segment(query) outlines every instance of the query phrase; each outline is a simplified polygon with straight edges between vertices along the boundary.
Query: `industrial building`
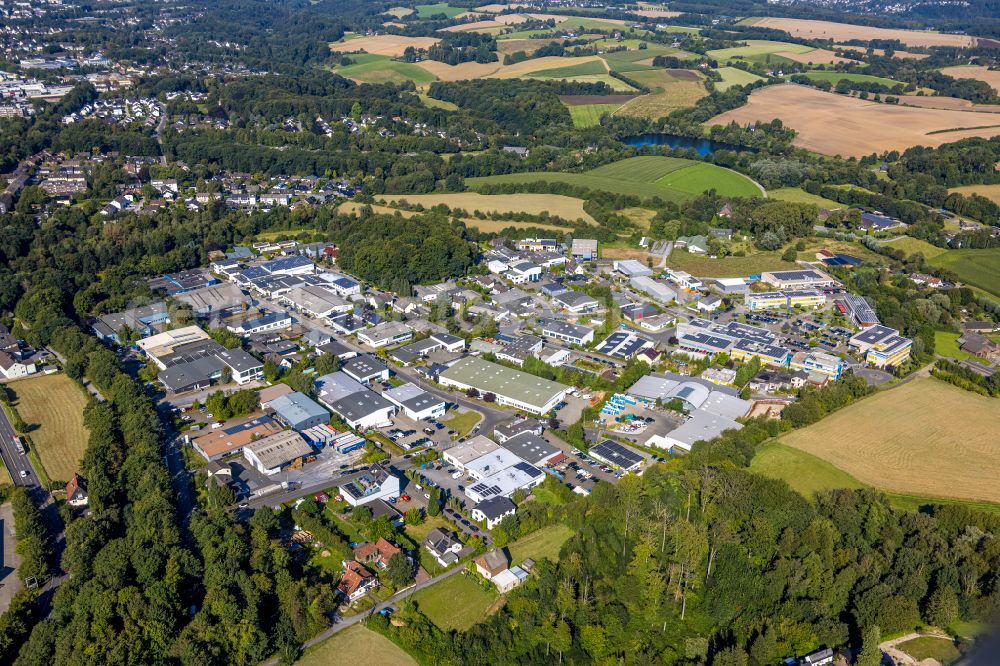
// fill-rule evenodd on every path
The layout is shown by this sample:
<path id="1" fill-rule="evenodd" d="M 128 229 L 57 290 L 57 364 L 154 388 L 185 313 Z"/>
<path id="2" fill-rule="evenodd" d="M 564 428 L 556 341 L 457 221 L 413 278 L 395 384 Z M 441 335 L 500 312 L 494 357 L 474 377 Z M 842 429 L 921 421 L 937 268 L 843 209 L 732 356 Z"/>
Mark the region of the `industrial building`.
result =
<path id="1" fill-rule="evenodd" d="M 330 419 L 330 413 L 324 408 L 302 392 L 291 392 L 284 395 L 279 396 L 267 402 L 265 406 L 273 410 L 276 417 L 283 423 L 297 431 L 306 430 L 315 426 L 328 423 Z"/>
<path id="2" fill-rule="evenodd" d="M 431 420 L 440 418 L 444 416 L 447 405 L 446 401 L 413 383 L 407 383 L 383 392 L 383 396 L 401 409 L 406 416 L 414 420 Z"/>
<path id="3" fill-rule="evenodd" d="M 495 395 L 497 403 L 514 407 L 535 414 L 549 413 L 570 389 L 570 387 L 503 366 L 472 356 L 466 356 L 459 360 L 442 373 L 438 379 L 441 384 L 462 390 L 475 389 L 482 395 L 487 393 Z"/>
<path id="4" fill-rule="evenodd" d="M 815 269 L 765 272 L 761 273 L 761 282 L 771 285 L 779 290 L 800 289 L 819 289 L 837 286 L 838 282 L 826 273 Z"/>
<path id="5" fill-rule="evenodd" d="M 250 464 L 263 474 L 270 475 L 277 473 L 284 467 L 311 454 L 313 450 L 300 434 L 290 429 L 249 443 L 243 449 L 243 455 Z"/>

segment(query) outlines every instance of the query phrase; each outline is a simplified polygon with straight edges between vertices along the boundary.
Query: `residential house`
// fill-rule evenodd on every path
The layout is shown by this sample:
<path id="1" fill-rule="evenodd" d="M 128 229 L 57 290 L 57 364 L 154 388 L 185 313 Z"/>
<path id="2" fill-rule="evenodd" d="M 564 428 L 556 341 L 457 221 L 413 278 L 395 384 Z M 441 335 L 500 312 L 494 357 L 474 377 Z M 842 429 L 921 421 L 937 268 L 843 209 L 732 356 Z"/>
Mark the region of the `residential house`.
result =
<path id="1" fill-rule="evenodd" d="M 506 517 L 514 515 L 516 511 L 516 507 L 512 501 L 506 497 L 493 497 L 477 504 L 472 510 L 471 515 L 474 520 L 485 522 L 487 528 L 492 529 Z"/>
<path id="2" fill-rule="evenodd" d="M 356 547 L 353 552 L 355 561 L 368 565 L 372 565 L 382 569 L 387 568 L 391 559 L 395 556 L 402 553 L 402 549 L 386 540 L 385 538 L 381 537 L 375 542 L 369 542 L 363 543 Z"/>
<path id="3" fill-rule="evenodd" d="M 379 583 L 377 577 L 366 569 L 363 565 L 356 561 L 352 560 L 343 563 L 345 571 L 336 589 L 338 593 L 350 602 L 354 602 L 364 596 L 370 591 L 378 587 Z"/>
<path id="4" fill-rule="evenodd" d="M 87 506 L 89 499 L 86 483 L 84 479 L 77 474 L 74 474 L 66 486 L 66 500 L 69 505 L 74 507 Z"/>
<path id="5" fill-rule="evenodd" d="M 458 555 L 462 549 L 462 543 L 451 533 L 439 528 L 435 528 L 429 532 L 423 544 L 426 549 L 436 560 L 440 566 L 446 567 L 458 561 Z"/>
<path id="6" fill-rule="evenodd" d="M 507 570 L 509 566 L 508 558 L 502 549 L 494 549 L 476 558 L 474 562 L 478 573 L 488 580 L 492 580 L 492 578 L 503 571 Z"/>

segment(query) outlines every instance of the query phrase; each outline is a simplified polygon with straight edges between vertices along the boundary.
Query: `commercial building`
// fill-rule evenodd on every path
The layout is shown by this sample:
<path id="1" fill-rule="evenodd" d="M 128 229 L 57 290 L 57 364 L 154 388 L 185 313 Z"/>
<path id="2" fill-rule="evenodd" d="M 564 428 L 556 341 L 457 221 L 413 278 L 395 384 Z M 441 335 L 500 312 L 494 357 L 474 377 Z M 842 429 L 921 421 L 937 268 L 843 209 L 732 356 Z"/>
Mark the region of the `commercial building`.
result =
<path id="1" fill-rule="evenodd" d="M 407 383 L 383 392 L 383 396 L 401 409 L 406 416 L 414 420 L 431 420 L 441 418 L 445 413 L 447 404 L 444 400 L 413 383 Z"/>
<path id="2" fill-rule="evenodd" d="M 613 261 L 613 269 L 628 278 L 632 278 L 640 276 L 648 276 L 652 274 L 652 269 L 646 265 L 634 259 Z"/>
<path id="3" fill-rule="evenodd" d="M 542 322 L 541 332 L 543 337 L 547 337 L 582 346 L 592 342 L 594 338 L 594 333 L 593 329 L 553 319 L 547 319 Z"/>
<path id="4" fill-rule="evenodd" d="M 510 497 L 517 489 L 529 490 L 539 485 L 544 481 L 545 473 L 524 461 L 520 461 L 489 476 L 484 477 L 466 489 L 466 494 L 474 503 L 479 504 L 495 497 Z"/>
<path id="5" fill-rule="evenodd" d="M 241 349 L 227 349 L 209 338 L 203 330 L 194 325 L 149 337 L 136 343 L 160 370 L 157 379 L 172 393 L 207 387 L 213 380 L 221 378 L 226 367 L 233 380 L 242 385 L 262 377 L 263 363 Z"/>
<path id="6" fill-rule="evenodd" d="M 844 360 L 831 354 L 816 351 L 808 352 L 798 352 L 792 356 L 789 365 L 794 370 L 802 370 L 808 372 L 818 372 L 835 380 L 840 378 L 845 368 Z"/>
<path id="7" fill-rule="evenodd" d="M 292 276 L 309 274 L 315 272 L 315 265 L 312 261 L 301 255 L 292 255 L 271 260 L 261 264 L 260 268 L 272 275 L 285 275 Z"/>
<path id="8" fill-rule="evenodd" d="M 610 356 L 624 360 L 630 359 L 641 351 L 654 346 L 652 342 L 627 331 L 616 331 L 608 336 L 597 348 L 597 352 Z"/>
<path id="9" fill-rule="evenodd" d="M 241 336 L 248 336 L 265 332 L 283 330 L 291 327 L 294 321 L 285 311 L 271 312 L 242 312 L 226 317 L 225 324 L 227 329 Z"/>
<path id="10" fill-rule="evenodd" d="M 391 423 L 391 418 L 398 408 L 383 397 L 371 391 L 359 382 L 341 371 L 322 376 L 317 381 L 318 395 L 319 401 L 339 416 L 353 429 L 361 430 L 378 427 Z"/>
<path id="11" fill-rule="evenodd" d="M 401 322 L 391 322 L 384 322 L 370 329 L 358 331 L 357 336 L 359 341 L 374 348 L 379 348 L 404 342 L 413 338 L 412 330 L 407 326 Z"/>
<path id="12" fill-rule="evenodd" d="M 489 393 L 495 395 L 497 403 L 514 407 L 535 414 L 549 413 L 571 388 L 561 384 L 502 366 L 473 356 L 465 356 L 439 375 L 439 382 L 446 386 L 451 386 L 461 390 L 476 389 L 481 395 Z"/>
<path id="13" fill-rule="evenodd" d="M 852 337 L 849 342 L 849 346 L 862 354 L 866 362 L 877 367 L 896 367 L 903 363 L 909 358 L 912 346 L 912 339 L 901 336 L 897 330 L 881 325 L 876 325 L 863 330 Z"/>
<path id="14" fill-rule="evenodd" d="M 826 296 L 820 291 L 813 289 L 803 289 L 801 290 L 790 290 L 753 293 L 747 293 L 745 297 L 745 303 L 749 309 L 754 311 L 795 307 L 812 308 L 822 307 L 826 302 Z"/>
<path id="15" fill-rule="evenodd" d="M 269 416 L 262 416 L 244 422 L 211 431 L 189 440 L 195 451 L 210 462 L 232 455 L 241 453 L 243 447 L 258 439 L 267 437 L 282 432 L 282 426 Z"/>
<path id="16" fill-rule="evenodd" d="M 748 286 L 746 281 L 742 278 L 719 278 L 715 280 L 718 290 L 726 294 L 742 294 L 747 292 Z"/>
<path id="17" fill-rule="evenodd" d="M 251 299 L 235 284 L 231 282 L 225 282 L 208 286 L 176 295 L 176 299 L 190 306 L 195 316 L 203 318 L 222 316 L 240 311 L 251 305 Z"/>
<path id="18" fill-rule="evenodd" d="M 496 354 L 497 358 L 521 366 L 528 357 L 537 355 L 542 350 L 543 342 L 540 337 L 532 335 L 525 335 L 516 338 Z"/>
<path id="19" fill-rule="evenodd" d="M 592 446 L 588 451 L 589 455 L 616 468 L 628 471 L 636 471 L 641 467 L 643 460 L 642 456 L 634 451 L 618 443 L 611 440 L 607 440 L 599 444 Z"/>
<path id="20" fill-rule="evenodd" d="M 655 436 L 646 441 L 648 445 L 657 446 L 667 449 L 678 448 L 689 452 L 697 441 L 709 441 L 717 437 L 727 430 L 742 428 L 742 425 L 732 419 L 702 411 L 696 411 L 691 414 L 684 424 L 663 436 Z"/>
<path id="21" fill-rule="evenodd" d="M 729 350 L 730 357 L 735 360 L 746 362 L 751 360 L 755 357 L 765 364 L 780 367 L 785 367 L 789 364 L 791 357 L 791 352 L 786 348 L 779 346 L 746 339 L 740 339 Z"/>
<path id="22" fill-rule="evenodd" d="M 122 344 L 118 334 L 126 328 L 141 339 L 154 334 L 156 326 L 169 322 L 169 316 L 166 305 L 163 301 L 154 303 L 129 309 L 121 312 L 104 314 L 97 317 L 93 323 L 92 328 L 96 336 L 103 341 Z"/>
<path id="23" fill-rule="evenodd" d="M 839 299 L 843 304 L 844 308 L 844 314 L 858 327 L 863 329 L 880 324 L 880 320 L 869 302 L 862 296 L 851 294 L 847 294 Z"/>
<path id="24" fill-rule="evenodd" d="M 315 318 L 324 318 L 336 313 L 348 312 L 353 309 L 353 305 L 339 296 L 320 286 L 311 285 L 293 288 L 281 297 L 281 301 L 290 305 L 298 311 Z"/>
<path id="25" fill-rule="evenodd" d="M 645 276 L 633 277 L 630 281 L 631 286 L 643 292 L 659 304 L 664 305 L 677 300 L 677 292 L 675 288 L 663 282 L 656 281 L 649 277 Z"/>
<path id="26" fill-rule="evenodd" d="M 530 434 L 540 437 L 544 431 L 543 424 L 538 419 L 530 418 L 522 418 L 506 424 L 494 427 L 494 435 L 496 440 L 502 444 L 508 440 L 523 434 Z"/>
<path id="27" fill-rule="evenodd" d="M 571 313 L 576 314 L 581 314 L 591 312 L 599 308 L 599 303 L 596 299 L 582 292 L 570 290 L 553 296 L 553 301 L 562 308 Z"/>
<path id="28" fill-rule="evenodd" d="M 464 467 L 466 473 L 474 479 L 481 480 L 497 473 L 522 461 L 519 457 L 507 449 L 502 447 L 497 448 L 473 460 L 467 462 Z"/>
<path id="29" fill-rule="evenodd" d="M 368 385 L 375 383 L 388 381 L 390 374 L 389 368 L 375 357 L 370 354 L 363 354 L 354 357 L 343 363 L 341 367 L 342 371 L 354 379 L 363 384 Z"/>
<path id="30" fill-rule="evenodd" d="M 771 285 L 779 290 L 798 289 L 819 289 L 837 286 L 838 282 L 826 273 L 815 269 L 765 272 L 761 273 L 761 282 Z"/>
<path id="31" fill-rule="evenodd" d="M 562 455 L 561 449 L 535 434 L 528 432 L 503 441 L 500 446 L 530 464 L 536 466 L 546 466 L 554 459 Z"/>
<path id="32" fill-rule="evenodd" d="M 291 430 L 287 430 L 249 443 L 243 449 L 243 455 L 250 464 L 263 474 L 270 475 L 277 473 L 284 467 L 311 454 L 313 450 L 300 434 Z"/>
<path id="33" fill-rule="evenodd" d="M 498 444 L 483 435 L 478 435 L 467 441 L 458 444 L 444 451 L 442 455 L 445 461 L 458 468 L 464 470 L 466 465 L 471 462 L 500 448 Z"/>
<path id="34" fill-rule="evenodd" d="M 582 239 L 574 238 L 571 245 L 571 257 L 575 260 L 589 261 L 598 257 L 598 241 L 594 239 Z"/>
<path id="35" fill-rule="evenodd" d="M 380 499 L 390 499 L 398 497 L 400 493 L 400 480 L 380 464 L 375 463 L 362 473 L 350 480 L 342 483 L 339 487 L 340 492 L 344 499 L 352 506 L 357 506 L 370 503 Z"/>
<path id="36" fill-rule="evenodd" d="M 302 392 L 291 392 L 284 395 L 279 396 L 269 401 L 266 406 L 273 410 L 276 417 L 283 423 L 297 431 L 306 430 L 315 426 L 328 423 L 330 419 L 330 413 L 324 408 Z"/>

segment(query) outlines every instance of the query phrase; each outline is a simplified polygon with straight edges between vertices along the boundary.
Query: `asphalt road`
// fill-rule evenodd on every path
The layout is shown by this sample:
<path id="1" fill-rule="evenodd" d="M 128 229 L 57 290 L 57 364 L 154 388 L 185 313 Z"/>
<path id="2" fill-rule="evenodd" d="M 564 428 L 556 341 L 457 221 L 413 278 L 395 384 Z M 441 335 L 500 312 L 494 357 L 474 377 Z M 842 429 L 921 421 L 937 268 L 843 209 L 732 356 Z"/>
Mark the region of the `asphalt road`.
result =
<path id="1" fill-rule="evenodd" d="M 312 647 L 328 639 L 337 633 L 362 621 L 366 618 L 406 598 L 419 591 L 457 574 L 465 569 L 464 564 L 428 580 L 401 591 L 387 600 L 378 604 L 371 609 L 345 618 L 335 616 L 333 624 L 326 630 L 303 644 L 302 651 Z M 274 666 L 278 663 L 277 659 L 272 659 L 264 662 L 263 666 Z"/>
<path id="2" fill-rule="evenodd" d="M 14 443 L 16 434 L 4 410 L 0 410 L 0 453 L 15 485 L 27 487 L 40 487 L 40 481 L 27 455 L 18 452 Z"/>

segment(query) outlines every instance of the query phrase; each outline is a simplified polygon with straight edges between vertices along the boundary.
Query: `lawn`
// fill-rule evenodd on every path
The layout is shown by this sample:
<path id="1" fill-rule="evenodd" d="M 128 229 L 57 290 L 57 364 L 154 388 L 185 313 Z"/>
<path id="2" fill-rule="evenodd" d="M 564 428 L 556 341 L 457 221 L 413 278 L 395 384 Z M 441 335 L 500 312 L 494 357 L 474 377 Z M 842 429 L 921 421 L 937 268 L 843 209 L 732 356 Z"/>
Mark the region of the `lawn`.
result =
<path id="1" fill-rule="evenodd" d="M 902 236 L 897 238 L 883 243 L 886 247 L 902 250 L 908 257 L 918 253 L 922 253 L 926 261 L 950 251 L 948 249 L 938 247 L 926 241 L 909 236 Z"/>
<path id="2" fill-rule="evenodd" d="M 793 53 L 806 53 L 814 49 L 814 47 L 791 43 L 762 40 L 746 40 L 747 46 L 741 46 L 708 51 L 706 55 L 716 60 L 725 60 L 733 58 L 757 56 L 782 52 Z"/>
<path id="3" fill-rule="evenodd" d="M 926 659 L 934 659 L 945 666 L 955 661 L 962 655 L 951 639 L 931 636 L 922 636 L 896 645 L 896 648 L 908 654 L 918 661 Z"/>
<path id="4" fill-rule="evenodd" d="M 332 637 L 305 652 L 295 663 L 301 666 L 354 666 L 367 663 L 383 666 L 416 666 L 417 662 L 412 659 L 409 655 L 387 638 L 366 628 L 360 623 L 336 634 Z"/>
<path id="5" fill-rule="evenodd" d="M 839 469 L 830 463 L 806 452 L 774 442 L 769 442 L 759 448 L 753 459 L 749 469 L 753 472 L 767 477 L 785 480 L 792 488 L 804 496 L 809 497 L 818 492 L 838 488 L 861 488 L 865 486 L 849 474 Z"/>
<path id="6" fill-rule="evenodd" d="M 87 445 L 88 434 L 83 421 L 83 411 L 87 403 L 86 392 L 64 374 L 54 374 L 19 380 L 6 385 L 16 394 L 16 408 L 24 421 L 35 428 L 28 433 L 32 445 L 35 449 L 49 478 L 55 481 L 67 482 L 79 469 L 79 464 Z"/>
<path id="7" fill-rule="evenodd" d="M 604 64 L 599 60 L 591 60 L 566 66 L 537 71 L 532 73 L 532 77 L 543 78 L 566 78 L 586 75 L 605 74 L 607 70 Z"/>
<path id="8" fill-rule="evenodd" d="M 994 433 L 1000 432 L 1000 401 L 971 393 L 932 378 L 922 378 L 878 393 L 841 410 L 810 426 L 784 435 L 781 443 L 819 457 L 864 483 L 895 493 L 925 497 L 941 497 L 964 501 L 1000 503 L 1000 491 L 995 472 L 1000 464 L 1000 449 Z"/>
<path id="9" fill-rule="evenodd" d="M 842 208 L 844 205 L 837 202 L 820 196 L 811 194 L 800 188 L 790 187 L 768 190 L 768 197 L 774 199 L 787 202 L 815 204 L 821 208 L 832 209 Z"/>
<path id="10" fill-rule="evenodd" d="M 759 195 L 756 185 L 746 177 L 723 168 L 697 161 L 657 156 L 639 156 L 611 163 L 583 173 L 545 172 L 529 172 L 466 179 L 466 184 L 471 190 L 485 184 L 514 183 L 528 183 L 540 181 L 559 182 L 611 193 L 633 195 L 644 198 L 658 197 L 667 201 L 683 202 L 711 188 L 715 188 L 719 194 L 733 196 L 746 196 L 751 187 Z"/>
<path id="11" fill-rule="evenodd" d="M 467 11 L 467 8 L 455 7 L 451 7 L 446 3 L 435 3 L 437 4 L 416 5 L 415 7 L 417 18 L 429 18 L 434 15 L 443 14 L 450 18 Z"/>
<path id="12" fill-rule="evenodd" d="M 951 250 L 938 255 L 928 261 L 931 266 L 948 269 L 957 275 L 960 280 L 980 288 L 995 295 L 1000 296 L 1000 272 L 997 268 L 1000 264 L 1000 247 L 999 248 Z"/>
<path id="13" fill-rule="evenodd" d="M 369 83 L 402 83 L 406 81 L 412 81 L 416 83 L 429 83 L 437 79 L 434 75 L 422 68 L 414 64 L 394 60 L 388 56 L 368 54 L 359 54 L 350 56 L 355 64 L 336 68 L 336 73 L 345 77 Z"/>
<path id="14" fill-rule="evenodd" d="M 441 421 L 447 426 L 455 431 L 459 437 L 465 436 L 481 419 L 481 415 L 477 412 L 470 410 L 463 413 L 454 412 L 450 419 Z"/>
<path id="15" fill-rule="evenodd" d="M 734 171 L 724 169 L 708 163 L 701 163 L 669 173 L 655 182 L 660 185 L 687 192 L 696 193 L 704 192 L 714 189 L 717 193 L 729 196 L 752 198 L 762 196 L 761 190 L 755 183 L 745 176 Z"/>
<path id="16" fill-rule="evenodd" d="M 567 105 L 575 127 L 582 128 L 593 127 L 599 125 L 601 116 L 613 114 L 622 104 L 586 104 L 584 105 Z"/>
<path id="17" fill-rule="evenodd" d="M 529 557 L 536 561 L 545 558 L 558 562 L 561 547 L 574 533 L 567 525 L 557 524 L 540 529 L 508 546 L 512 564 L 519 564 Z"/>
<path id="18" fill-rule="evenodd" d="M 484 618 L 487 610 L 495 602 L 497 595 L 495 589 L 488 592 L 471 577 L 463 574 L 457 574 L 417 592 L 410 598 L 417 603 L 418 609 L 426 615 L 436 625 L 443 630 L 466 630 Z"/>
<path id="19" fill-rule="evenodd" d="M 710 258 L 706 255 L 695 254 L 681 250 L 674 250 L 666 260 L 666 266 L 687 272 L 698 277 L 743 277 L 760 273 L 764 271 L 787 270 L 795 270 L 799 265 L 781 260 L 781 252 L 754 252 L 744 257 L 728 256 L 715 259 Z"/>
<path id="20" fill-rule="evenodd" d="M 418 94 L 418 96 L 425 106 L 452 111 L 458 110 L 459 107 L 455 103 L 435 99 L 430 97 L 425 94 Z"/>
<path id="21" fill-rule="evenodd" d="M 935 341 L 935 352 L 940 355 L 961 361 L 962 360 L 976 360 L 975 356 L 961 350 L 957 341 L 960 336 L 958 333 L 943 331 L 935 331 L 934 339 Z"/>
<path id="22" fill-rule="evenodd" d="M 640 50 L 617 51 L 612 53 L 606 53 L 601 56 L 612 70 L 625 73 L 652 69 L 651 65 L 644 63 L 659 55 L 675 55 L 679 58 L 686 55 L 675 49 L 653 45 L 648 48 Z"/>
<path id="23" fill-rule="evenodd" d="M 734 67 L 722 67 L 717 70 L 722 77 L 722 81 L 714 84 L 716 89 L 722 91 L 728 90 L 730 87 L 746 85 L 762 79 L 762 77 Z"/>
<path id="24" fill-rule="evenodd" d="M 815 81 L 827 81 L 835 85 L 841 80 L 846 79 L 852 82 L 865 83 L 877 83 L 891 88 L 897 85 L 904 85 L 903 83 L 888 78 L 858 73 L 821 70 L 812 70 L 805 72 L 805 76 Z"/>

